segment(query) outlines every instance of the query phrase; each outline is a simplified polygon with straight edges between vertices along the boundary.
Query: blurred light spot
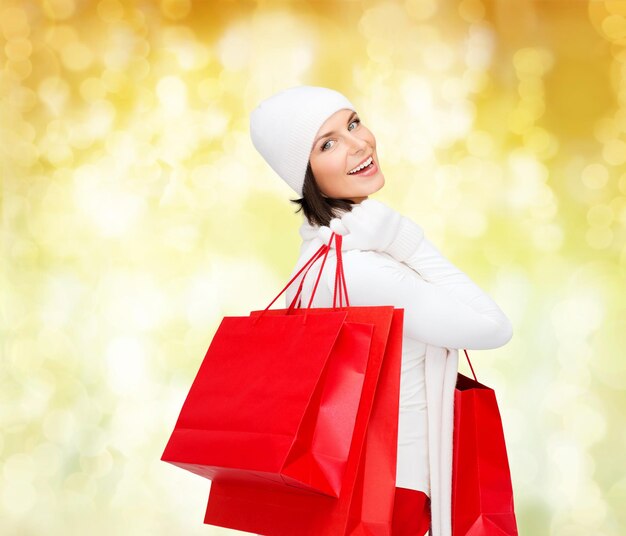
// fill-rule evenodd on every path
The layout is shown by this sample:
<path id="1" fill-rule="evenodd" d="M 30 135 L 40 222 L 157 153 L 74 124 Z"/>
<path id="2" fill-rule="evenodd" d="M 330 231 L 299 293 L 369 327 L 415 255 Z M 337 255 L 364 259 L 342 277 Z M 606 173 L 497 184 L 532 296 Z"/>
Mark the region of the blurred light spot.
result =
<path id="1" fill-rule="evenodd" d="M 84 119 L 87 130 L 89 133 L 90 137 L 96 139 L 105 137 L 105 136 L 111 128 L 116 117 L 116 110 L 112 103 L 107 100 L 96 100 L 90 104 L 89 112 Z"/>
<path id="2" fill-rule="evenodd" d="M 606 419 L 601 407 L 591 407 L 592 397 L 585 396 L 571 402 L 565 410 L 563 417 L 564 423 L 564 430 L 569 431 L 570 436 L 576 438 L 577 443 L 582 446 L 589 447 L 602 440 L 606 434 Z M 597 402 L 593 405 L 597 406 Z"/>
<path id="3" fill-rule="evenodd" d="M 455 61 L 455 54 L 452 48 L 444 42 L 433 42 L 424 46 L 422 57 L 424 64 L 432 71 L 441 72 L 449 70 Z"/>
<path id="4" fill-rule="evenodd" d="M 466 156 L 459 161 L 458 164 L 460 171 L 464 181 L 473 182 L 481 182 L 486 173 L 485 172 L 485 162 L 483 159 L 473 156 Z"/>
<path id="5" fill-rule="evenodd" d="M 221 313 L 222 293 L 219 288 L 211 283 L 215 275 L 209 274 L 203 275 L 197 274 L 189 282 L 184 296 L 185 304 L 185 314 L 187 319 L 191 326 L 199 327 L 213 324 L 219 317 Z"/>
<path id="6" fill-rule="evenodd" d="M 615 216 L 616 225 L 620 225 L 626 228 L 626 196 L 617 196 L 611 200 L 609 204 L 609 208 Z"/>
<path id="7" fill-rule="evenodd" d="M 598 488 L 597 484 L 592 480 L 585 489 L 585 493 L 581 493 L 576 502 L 576 508 L 572 508 L 572 521 L 579 524 L 582 527 L 595 527 L 602 526 L 607 518 L 607 505 L 605 501 L 604 495 Z"/>
<path id="8" fill-rule="evenodd" d="M 104 450 L 108 441 L 107 434 L 98 426 L 92 423 L 90 423 L 85 425 L 81 431 L 79 442 L 77 446 L 78 450 L 82 456 L 99 456 Z"/>
<path id="9" fill-rule="evenodd" d="M 547 448 L 548 464 L 553 475 L 553 481 L 558 482 L 557 486 L 560 494 L 561 500 L 570 503 L 576 501 L 574 496 L 581 488 L 581 484 L 587 481 L 589 476 L 593 470 L 593 462 L 590 457 L 583 452 L 582 447 L 575 442 L 575 440 L 566 436 L 562 433 L 555 433 L 548 439 Z"/>
<path id="10" fill-rule="evenodd" d="M 5 53 L 8 59 L 14 61 L 18 61 L 26 59 L 30 57 L 32 50 L 32 46 L 31 42 L 27 39 L 23 38 L 19 38 L 12 40 L 8 41 L 5 45 Z"/>
<path id="11" fill-rule="evenodd" d="M 403 98 L 403 104 L 405 104 L 409 111 L 417 115 L 421 114 L 430 113 L 432 109 L 434 97 L 433 98 L 432 88 L 428 83 L 427 79 L 417 76 L 408 76 L 403 81 L 399 89 L 400 93 Z"/>
<path id="12" fill-rule="evenodd" d="M 615 359 L 615 355 L 614 348 L 623 348 L 626 343 L 626 314 L 619 315 L 615 314 L 608 317 L 604 323 L 603 328 L 597 332 L 593 339 L 594 345 L 594 358 L 589 360 L 589 366 L 596 378 L 611 389 L 622 394 L 626 391 L 626 359 Z M 623 259 L 626 259 L 626 247 L 623 251 Z M 620 300 L 621 295 L 616 299 Z"/>
<path id="13" fill-rule="evenodd" d="M 125 80 L 129 75 L 119 71 L 125 71 L 135 56 L 135 49 L 140 42 L 139 37 L 126 27 L 116 27 L 108 36 L 108 42 L 102 58 L 107 68 L 103 77 L 115 75 L 117 80 Z"/>
<path id="14" fill-rule="evenodd" d="M 124 7 L 122 3 L 118 0 L 100 0 L 97 7 L 98 14 L 101 19 L 106 22 L 115 22 L 121 19 L 124 15 Z"/>
<path id="15" fill-rule="evenodd" d="M 88 68 L 92 63 L 94 58 L 90 49 L 80 42 L 72 42 L 65 45 L 62 49 L 61 57 L 64 64 L 69 70 L 76 71 L 80 71 Z"/>
<path id="16" fill-rule="evenodd" d="M 525 78 L 521 79 L 518 85 L 518 92 L 521 97 L 528 102 L 533 102 L 531 101 L 540 102 L 543 98 L 543 82 L 541 78 Z"/>
<path id="17" fill-rule="evenodd" d="M 151 71 L 150 64 L 146 59 L 134 57 L 129 62 L 130 75 L 135 82 L 141 81 L 147 77 Z"/>
<path id="18" fill-rule="evenodd" d="M 548 131 L 540 127 L 533 126 L 524 133 L 524 145 L 534 152 L 540 160 L 546 159 L 554 155 L 558 151 L 559 147 L 558 139 Z"/>
<path id="19" fill-rule="evenodd" d="M 480 237 L 485 233 L 487 226 L 487 219 L 483 213 L 463 205 L 458 208 L 456 215 L 458 233 L 464 236 L 472 238 Z"/>
<path id="20" fill-rule="evenodd" d="M 40 314 L 45 325 L 50 329 L 57 329 L 61 328 L 69 323 L 76 313 L 77 308 L 85 290 L 84 286 L 74 273 L 62 272 L 56 273 L 51 270 L 47 275 L 47 281 L 41 292 L 41 301 L 42 301 Z"/>
<path id="21" fill-rule="evenodd" d="M 183 113 L 187 104 L 187 89 L 183 81 L 179 78 L 175 76 L 166 76 L 157 82 L 156 91 L 159 101 L 166 111 L 171 115 L 177 115 Z"/>
<path id="22" fill-rule="evenodd" d="M 609 178 L 609 173 L 607 167 L 599 163 L 593 163 L 585 166 L 582 171 L 581 178 L 584 185 L 592 189 L 599 189 L 605 186 Z"/>
<path id="23" fill-rule="evenodd" d="M 179 20 L 186 17 L 189 13 L 191 9 L 191 2 L 188 0 L 161 0 L 161 11 L 167 18 L 175 20 Z"/>
<path id="24" fill-rule="evenodd" d="M 587 220 L 590 225 L 595 226 L 608 226 L 613 222 L 614 215 L 610 207 L 601 203 L 590 208 L 587 213 Z"/>
<path id="25" fill-rule="evenodd" d="M 38 476 L 42 476 L 53 477 L 59 473 L 61 466 L 62 449 L 57 445 L 48 441 L 40 443 L 33 448 L 32 455 L 36 465 Z"/>
<path id="26" fill-rule="evenodd" d="M 44 34 L 45 42 L 55 50 L 60 52 L 63 47 L 68 44 L 79 40 L 78 30 L 70 24 L 56 24 L 48 27 Z"/>
<path id="27" fill-rule="evenodd" d="M 47 412 L 51 404 L 53 395 L 57 389 L 56 384 L 56 379 L 52 373 L 44 369 L 45 370 L 33 370 L 23 384 L 24 392 L 24 397 L 22 401 L 22 416 L 26 419 L 36 419 Z"/>
<path id="28" fill-rule="evenodd" d="M 523 107 L 518 107 L 511 112 L 508 118 L 508 123 L 509 127 L 512 132 L 522 134 L 526 131 L 531 128 L 534 120 L 534 113 L 530 109 Z"/>
<path id="29" fill-rule="evenodd" d="M 92 165 L 82 166 L 76 169 L 74 173 L 74 200 L 77 206 L 87 219 L 92 221 L 96 225 L 103 236 L 119 236 L 125 233 L 129 228 L 137 223 L 146 210 L 146 200 L 140 196 L 124 188 L 123 183 L 111 180 L 115 175 L 114 169 L 103 164 L 99 168 Z"/>
<path id="30" fill-rule="evenodd" d="M 21 480 L 16 481 L 2 482 L 2 504 L 4 512 L 8 512 L 7 517 L 20 516 L 27 514 L 35 505 L 37 498 L 34 486 L 29 482 Z"/>
<path id="31" fill-rule="evenodd" d="M 30 29 L 27 17 L 24 11 L 15 5 L 14 6 L 2 8 L 0 12 L 0 27 L 4 36 L 7 41 L 29 37 Z"/>
<path id="32" fill-rule="evenodd" d="M 109 153 L 115 155 L 116 164 L 123 168 L 130 167 L 139 157 L 136 139 L 128 131 L 111 131 L 105 142 L 105 145 Z"/>
<path id="33" fill-rule="evenodd" d="M 9 70 L 20 79 L 22 80 L 28 77 L 32 72 L 32 64 L 30 60 L 24 59 L 25 60 L 11 61 L 7 61 L 7 69 Z"/>
<path id="34" fill-rule="evenodd" d="M 184 26 L 174 26 L 166 29 L 163 34 L 164 45 L 166 50 L 174 55 L 179 65 L 185 69 L 199 69 L 205 67 L 208 63 L 212 55 L 209 48 L 200 43 L 196 38 L 193 31 L 189 28 Z"/>
<path id="35" fill-rule="evenodd" d="M 508 431 L 505 431 L 507 448 L 509 449 L 508 454 L 510 457 L 510 463 L 511 467 L 517 466 L 518 467 L 523 468 L 516 476 L 515 480 L 528 486 L 532 486 L 538 476 L 539 466 L 536 456 L 527 448 L 522 445 L 514 450 L 509 447 Z M 518 463 L 514 463 L 516 459 Z"/>
<path id="36" fill-rule="evenodd" d="M 594 127 L 594 136 L 600 141 L 604 143 L 608 142 L 619 137 L 621 130 L 620 124 L 613 117 L 602 117 L 595 122 Z"/>
<path id="37" fill-rule="evenodd" d="M 369 38 L 367 45 L 367 56 L 376 63 L 393 62 L 394 46 L 392 42 L 386 39 L 373 36 Z"/>
<path id="38" fill-rule="evenodd" d="M 468 22 L 473 23 L 477 22 L 484 18 L 485 13 L 485 9 L 483 3 L 479 0 L 462 0 L 459 4 L 458 10 L 459 14 L 464 20 Z"/>
<path id="39" fill-rule="evenodd" d="M 66 445 L 72 442 L 77 430 L 77 424 L 74 416 L 69 410 L 55 409 L 51 409 L 44 418 L 42 429 L 46 438 L 52 442 Z"/>
<path id="40" fill-rule="evenodd" d="M 601 26 L 607 37 L 612 40 L 621 40 L 626 38 L 626 18 L 620 15 L 608 15 L 602 22 Z"/>
<path id="41" fill-rule="evenodd" d="M 506 191 L 507 198 L 510 205 L 515 208 L 521 209 L 535 204 L 545 186 L 548 171 L 542 163 L 522 152 L 514 152 L 508 156 L 508 163 L 510 170 L 509 174 L 512 180 Z"/>
<path id="42" fill-rule="evenodd" d="M 41 81 L 38 88 L 38 94 L 42 102 L 46 104 L 50 110 L 55 115 L 60 115 L 64 109 L 69 97 L 70 89 L 68 83 L 64 80 L 58 77 L 48 77 Z"/>
<path id="43" fill-rule="evenodd" d="M 526 47 L 518 49 L 513 56 L 513 64 L 520 78 L 530 76 L 539 77 L 546 73 L 552 66 L 554 62 L 553 54 L 550 50 L 543 48 Z"/>
<path id="44" fill-rule="evenodd" d="M 413 19 L 421 21 L 426 20 L 433 16 L 436 13 L 438 5 L 436 0 L 405 0 L 404 5 L 407 14 Z"/>
<path id="45" fill-rule="evenodd" d="M 80 459 L 80 465 L 82 470 L 93 478 L 101 478 L 108 475 L 111 471 L 113 467 L 113 459 L 108 450 L 105 449 L 94 455 L 82 455 Z"/>
<path id="46" fill-rule="evenodd" d="M 606 227 L 593 227 L 588 229 L 585 235 L 586 241 L 588 245 L 596 249 L 603 249 L 608 247 L 611 245 L 613 238 L 613 233 L 611 229 Z"/>
<path id="47" fill-rule="evenodd" d="M 471 69 L 480 70 L 486 69 L 491 65 L 496 44 L 496 38 L 493 31 L 487 25 L 471 25 L 468 32 L 469 35 L 466 41 L 465 60 L 466 65 Z"/>
<path id="48" fill-rule="evenodd" d="M 227 69 L 233 71 L 241 70 L 249 64 L 252 51 L 249 36 L 242 25 L 228 29 L 217 44 L 217 54 L 221 64 Z"/>
<path id="49" fill-rule="evenodd" d="M 143 345 L 140 340 L 132 337 L 123 336 L 113 338 L 106 348 L 105 354 L 108 372 L 108 383 L 114 393 L 122 395 L 131 393 L 141 388 L 146 381 L 145 351 Z"/>
<path id="50" fill-rule="evenodd" d="M 74 14 L 75 6 L 73 0 L 47 0 L 42 3 L 43 12 L 50 18 L 54 20 L 63 20 L 69 18 Z"/>
<path id="51" fill-rule="evenodd" d="M 562 229 L 557 224 L 551 223 L 533 227 L 531 233 L 533 243 L 539 250 L 546 251 L 555 251 L 559 250 L 563 243 L 564 238 Z"/>
<path id="52" fill-rule="evenodd" d="M 621 193 L 626 195 L 626 173 L 624 173 L 620 176 L 618 184 L 619 190 Z"/>
<path id="53" fill-rule="evenodd" d="M 466 141 L 469 152 L 475 156 L 484 157 L 490 156 L 493 152 L 494 148 L 493 140 L 487 132 L 479 130 L 474 130 L 468 134 Z"/>
<path id="54" fill-rule="evenodd" d="M 32 482 L 36 475 L 36 469 L 33 458 L 30 454 L 23 453 L 19 453 L 13 455 L 4 461 L 2 468 L 2 474 L 5 479 L 14 482 L 19 481 Z"/>
<path id="55" fill-rule="evenodd" d="M 620 165 L 626 162 L 626 143 L 619 139 L 615 139 L 606 143 L 602 153 L 605 160 L 608 163 L 615 166 Z"/>
<path id="56" fill-rule="evenodd" d="M 583 342 L 600 325 L 605 316 L 605 308 L 601 297 L 594 288 L 589 286 L 571 292 L 569 297 L 558 302 L 552 309 L 550 316 L 556 338 L 565 343 Z"/>
<path id="57" fill-rule="evenodd" d="M 463 100 L 468 92 L 465 79 L 458 77 L 447 77 L 443 83 L 441 89 L 441 95 L 446 101 L 454 103 Z"/>
<path id="58" fill-rule="evenodd" d="M 81 82 L 79 87 L 80 93 L 83 99 L 87 102 L 91 102 L 97 100 L 103 99 L 106 95 L 106 88 L 103 82 L 98 78 L 90 77 L 85 79 Z"/>
<path id="59" fill-rule="evenodd" d="M 129 388 L 128 396 L 121 400 L 117 411 L 113 415 L 109 426 L 111 441 L 111 445 L 114 449 L 114 452 L 120 452 L 126 457 L 132 457 L 133 453 L 140 451 L 146 448 L 150 438 L 146 431 L 145 427 L 136 425 L 139 422 L 154 422 L 154 418 L 160 420 L 163 414 L 154 412 L 154 405 L 148 404 L 144 397 L 139 396 L 131 397 L 133 389 Z M 189 380 L 187 380 L 186 388 L 187 392 L 189 388 Z M 179 412 L 182 403 L 177 406 Z M 172 399 L 168 397 L 168 401 Z"/>

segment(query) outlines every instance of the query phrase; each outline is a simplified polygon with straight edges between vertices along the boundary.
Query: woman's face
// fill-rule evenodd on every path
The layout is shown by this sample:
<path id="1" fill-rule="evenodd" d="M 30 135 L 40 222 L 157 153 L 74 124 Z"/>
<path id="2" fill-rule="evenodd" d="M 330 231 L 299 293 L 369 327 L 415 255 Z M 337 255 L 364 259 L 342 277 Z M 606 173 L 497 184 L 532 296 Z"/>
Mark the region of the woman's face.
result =
<path id="1" fill-rule="evenodd" d="M 310 156 L 310 164 L 317 184 L 323 195 L 333 198 L 350 199 L 356 203 L 360 203 L 369 195 L 381 189 L 384 184 L 384 176 L 380 170 L 376 149 L 376 141 L 371 131 L 361 124 L 357 113 L 347 109 L 342 109 L 330 116 L 317 132 Z M 356 173 L 348 173 L 369 158 L 373 157 L 371 166 Z"/>

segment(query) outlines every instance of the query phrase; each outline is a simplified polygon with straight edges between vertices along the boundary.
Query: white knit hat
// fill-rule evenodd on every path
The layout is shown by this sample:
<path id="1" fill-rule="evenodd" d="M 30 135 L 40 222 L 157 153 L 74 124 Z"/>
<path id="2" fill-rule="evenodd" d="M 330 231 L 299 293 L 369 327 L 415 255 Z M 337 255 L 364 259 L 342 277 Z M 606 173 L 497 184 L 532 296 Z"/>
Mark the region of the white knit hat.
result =
<path id="1" fill-rule="evenodd" d="M 345 109 L 356 111 L 353 105 L 344 95 L 333 89 L 314 86 L 298 86 L 285 89 L 263 100 L 250 114 L 250 134 L 254 146 L 272 168 L 298 195 L 302 197 L 305 174 L 315 136 L 324 122 L 338 110 Z"/>

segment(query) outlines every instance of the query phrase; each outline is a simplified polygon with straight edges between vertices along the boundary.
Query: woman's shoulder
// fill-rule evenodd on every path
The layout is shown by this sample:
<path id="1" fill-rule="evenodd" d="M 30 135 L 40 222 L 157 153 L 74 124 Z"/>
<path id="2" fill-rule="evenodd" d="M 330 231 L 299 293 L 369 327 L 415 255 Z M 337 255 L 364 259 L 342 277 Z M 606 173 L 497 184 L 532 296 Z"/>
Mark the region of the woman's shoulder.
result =
<path id="1" fill-rule="evenodd" d="M 382 266 L 387 265 L 392 266 L 396 266 L 400 263 L 388 254 L 381 251 L 369 250 L 351 249 L 351 250 L 342 250 L 342 262 L 356 267 L 361 265 L 371 267 Z"/>
<path id="2" fill-rule="evenodd" d="M 350 273 L 353 279 L 361 275 L 367 278 L 377 274 L 381 271 L 402 273 L 411 269 L 385 252 L 373 250 L 350 249 L 346 250 L 341 250 L 344 273 Z M 314 273 L 318 272 L 324 261 L 323 279 L 334 287 L 334 282 L 337 258 L 337 249 L 333 246 L 327 253 L 326 261 L 323 260 L 323 255 L 315 261 L 310 271 Z M 321 239 L 316 238 L 302 244 L 298 260 L 292 272 L 292 276 L 307 263 L 324 244 Z"/>
<path id="3" fill-rule="evenodd" d="M 381 278 L 388 275 L 395 279 L 411 269 L 385 252 L 372 250 L 351 249 L 342 251 L 342 261 L 344 276 L 348 279 L 354 281 L 358 279 L 367 284 L 375 278 Z M 329 257 L 332 253 L 332 270 L 326 271 L 326 280 L 334 284 L 335 271 L 337 259 L 335 249 L 329 253 Z"/>

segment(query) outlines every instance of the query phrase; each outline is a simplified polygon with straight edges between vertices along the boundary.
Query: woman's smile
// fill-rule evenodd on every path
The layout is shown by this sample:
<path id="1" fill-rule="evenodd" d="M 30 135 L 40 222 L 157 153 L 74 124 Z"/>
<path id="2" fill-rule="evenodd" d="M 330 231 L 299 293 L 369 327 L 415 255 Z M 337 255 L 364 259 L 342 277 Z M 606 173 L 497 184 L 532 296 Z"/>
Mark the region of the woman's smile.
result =
<path id="1" fill-rule="evenodd" d="M 353 173 L 349 173 L 350 176 L 370 176 L 374 174 L 379 170 L 377 164 L 373 158 L 371 158 L 371 163 L 367 166 L 358 171 Z"/>

